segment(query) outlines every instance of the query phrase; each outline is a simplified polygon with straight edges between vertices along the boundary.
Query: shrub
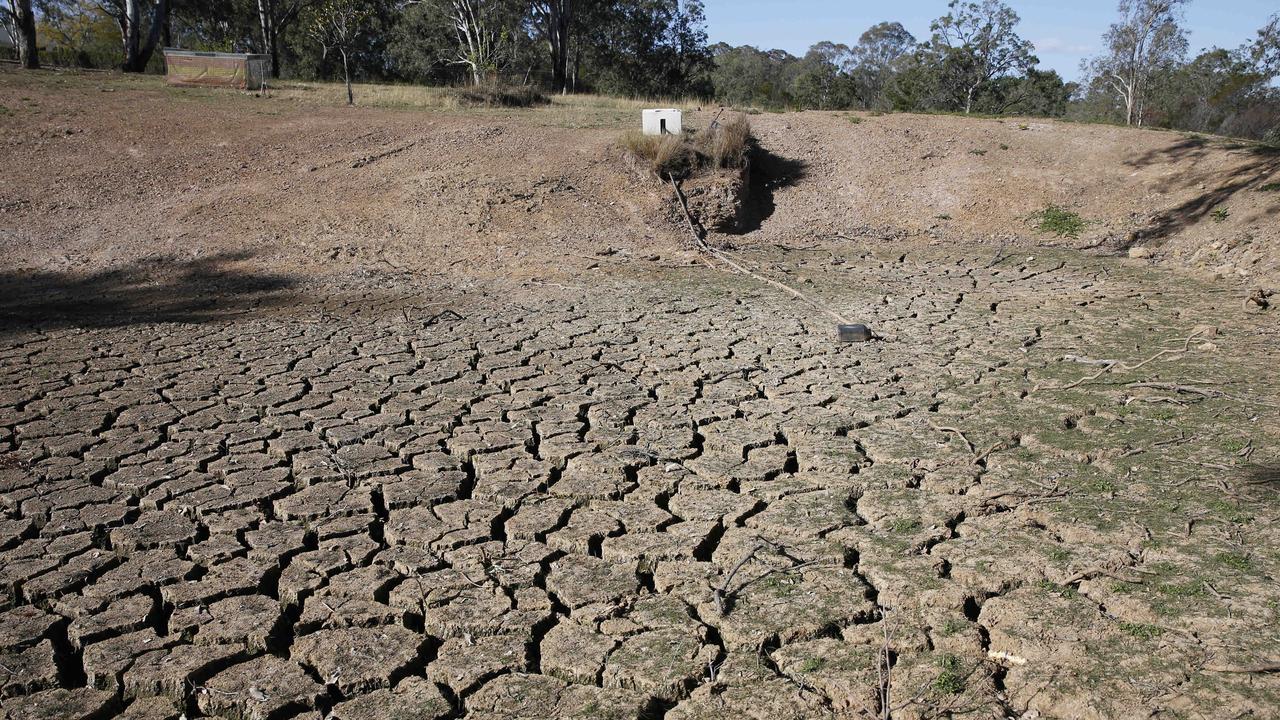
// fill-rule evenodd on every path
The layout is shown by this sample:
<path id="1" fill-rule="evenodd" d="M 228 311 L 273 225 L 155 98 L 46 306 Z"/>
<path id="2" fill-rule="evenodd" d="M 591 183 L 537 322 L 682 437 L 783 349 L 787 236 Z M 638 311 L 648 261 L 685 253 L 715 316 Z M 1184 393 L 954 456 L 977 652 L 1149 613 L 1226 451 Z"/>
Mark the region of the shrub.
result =
<path id="1" fill-rule="evenodd" d="M 1078 214 L 1051 204 L 1038 214 L 1039 220 L 1037 229 L 1043 232 L 1051 232 L 1060 236 L 1076 238 L 1085 227 L 1085 223 Z"/>
<path id="2" fill-rule="evenodd" d="M 1228 208 L 1218 208 L 1213 210 L 1211 214 L 1212 219 L 1216 222 L 1224 222 L 1230 215 Z"/>
<path id="3" fill-rule="evenodd" d="M 1258 190 L 1264 192 L 1280 191 L 1280 182 L 1271 183 L 1265 184 L 1259 187 Z"/>

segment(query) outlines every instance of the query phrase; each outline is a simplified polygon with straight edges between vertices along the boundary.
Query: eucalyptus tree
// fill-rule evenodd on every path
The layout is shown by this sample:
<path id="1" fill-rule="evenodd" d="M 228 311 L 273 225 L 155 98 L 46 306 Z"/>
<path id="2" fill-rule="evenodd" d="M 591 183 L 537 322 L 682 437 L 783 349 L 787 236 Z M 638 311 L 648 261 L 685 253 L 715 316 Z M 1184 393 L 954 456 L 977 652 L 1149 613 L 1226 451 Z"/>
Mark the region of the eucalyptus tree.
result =
<path id="1" fill-rule="evenodd" d="M 1120 19 L 1111 26 L 1103 38 L 1105 51 L 1085 64 L 1086 71 L 1114 91 L 1123 109 L 1126 125 L 1140 125 L 1144 123 L 1144 113 L 1154 77 L 1181 64 L 1187 52 L 1186 32 L 1180 24 L 1180 8 L 1187 0 L 1120 0 L 1118 8 Z"/>
<path id="2" fill-rule="evenodd" d="M 956 95 L 966 114 L 971 112 L 976 94 L 987 84 L 1002 77 L 1023 74 L 1039 62 L 1032 53 L 1033 45 L 1019 36 L 1015 29 L 1020 19 L 1011 8 L 998 0 L 983 0 L 979 2 L 963 2 L 952 0 L 948 6 L 950 12 L 931 24 L 932 37 L 931 46 L 944 76 L 942 80 L 943 87 Z"/>

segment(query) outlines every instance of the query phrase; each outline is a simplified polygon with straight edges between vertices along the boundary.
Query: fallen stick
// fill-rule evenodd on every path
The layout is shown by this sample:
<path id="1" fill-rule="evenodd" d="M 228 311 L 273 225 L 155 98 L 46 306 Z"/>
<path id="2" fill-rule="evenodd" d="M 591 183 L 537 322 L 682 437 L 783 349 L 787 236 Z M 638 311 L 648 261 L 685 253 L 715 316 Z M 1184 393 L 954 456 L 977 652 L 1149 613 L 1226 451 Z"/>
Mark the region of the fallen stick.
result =
<path id="1" fill-rule="evenodd" d="M 1226 395 L 1220 391 L 1212 390 L 1205 390 L 1197 387 L 1177 384 L 1156 382 L 1135 382 L 1127 385 L 1127 387 L 1165 390 L 1175 392 L 1200 395 L 1210 398 L 1222 397 Z"/>
<path id="2" fill-rule="evenodd" d="M 688 226 L 699 249 L 715 257 L 737 271 L 782 290 L 807 303 L 836 320 L 840 324 L 852 324 L 847 319 L 793 288 L 785 284 L 754 272 L 733 261 L 725 252 L 713 247 L 705 241 L 695 224 L 685 198 L 676 181 L 672 175 L 667 175 L 675 192 L 687 221 Z"/>
<path id="3" fill-rule="evenodd" d="M 1168 349 L 1162 350 L 1154 355 L 1133 365 L 1126 365 L 1117 361 L 1110 361 L 1097 372 L 1091 375 L 1083 377 L 1067 385 L 1061 386 L 1034 386 L 1030 392 L 1034 393 L 1040 390 L 1064 390 L 1071 389 L 1098 379 L 1112 370 L 1119 369 L 1127 372 L 1139 369 L 1167 355 L 1184 353 L 1189 351 L 1191 340 L 1203 333 L 1203 330 L 1195 330 L 1185 341 L 1182 349 Z"/>
<path id="4" fill-rule="evenodd" d="M 956 434 L 966 445 L 971 454 L 976 453 L 976 449 L 972 442 L 968 440 L 964 433 L 958 429 L 947 426 L 939 426 L 930 422 L 929 424 L 932 429 L 942 432 L 948 432 Z"/>

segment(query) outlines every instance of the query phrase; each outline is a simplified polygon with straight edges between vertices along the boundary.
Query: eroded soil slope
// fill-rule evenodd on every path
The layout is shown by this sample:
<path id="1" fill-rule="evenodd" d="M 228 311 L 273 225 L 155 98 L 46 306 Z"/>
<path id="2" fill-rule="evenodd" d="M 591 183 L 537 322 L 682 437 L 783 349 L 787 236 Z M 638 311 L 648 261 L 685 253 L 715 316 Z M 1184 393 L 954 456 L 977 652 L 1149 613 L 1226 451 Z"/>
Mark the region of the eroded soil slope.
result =
<path id="1" fill-rule="evenodd" d="M 314 275 L 362 269 L 510 278 L 578 272 L 600 252 L 669 256 L 687 243 L 683 228 L 670 220 L 668 190 L 624 171 L 613 146 L 622 126 L 576 104 L 530 110 L 439 113 L 300 105 L 291 100 L 166 87 L 156 79 L 73 73 L 25 75 L 5 70 L 0 73 L 0 147 L 7 169 L 0 181 L 0 231 L 14 251 L 2 259 L 6 266 L 93 272 L 165 256 L 185 261 L 255 257 L 251 265 Z M 1055 244 L 1121 252 L 1138 245 L 1176 266 L 1208 270 L 1248 286 L 1274 286 L 1280 271 L 1280 156 L 1273 150 L 1174 133 L 1030 120 L 897 115 L 879 116 L 810 112 L 751 116 L 762 146 L 756 158 L 750 230 L 734 244 L 791 244 L 843 235 L 1022 245 Z M 1036 232 L 1034 215 L 1051 204 L 1075 211 L 1087 224 L 1077 239 Z M 692 112 L 691 126 L 708 122 L 712 111 Z"/>

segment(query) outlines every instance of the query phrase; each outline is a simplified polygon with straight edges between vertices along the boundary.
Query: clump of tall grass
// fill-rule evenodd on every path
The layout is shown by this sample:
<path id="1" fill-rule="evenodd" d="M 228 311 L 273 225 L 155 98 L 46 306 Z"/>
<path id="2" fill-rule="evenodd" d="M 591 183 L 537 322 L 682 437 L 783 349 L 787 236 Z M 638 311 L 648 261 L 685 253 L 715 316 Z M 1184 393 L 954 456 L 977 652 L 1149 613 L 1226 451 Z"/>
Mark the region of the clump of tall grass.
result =
<path id="1" fill-rule="evenodd" d="M 695 160 L 692 150 L 685 136 L 672 134 L 655 135 L 646 135 L 639 131 L 632 130 L 625 133 L 621 140 L 621 145 L 632 157 L 648 166 L 653 173 L 664 178 L 668 176 L 683 178 L 689 176 L 694 168 Z"/>
<path id="2" fill-rule="evenodd" d="M 685 179 L 700 174 L 717 170 L 742 168 L 746 165 L 751 139 L 750 122 L 740 114 L 722 122 L 716 122 L 695 133 L 654 135 L 645 135 L 639 131 L 628 131 L 621 139 L 621 147 L 638 161 L 646 165 L 655 174 L 663 178 Z"/>

